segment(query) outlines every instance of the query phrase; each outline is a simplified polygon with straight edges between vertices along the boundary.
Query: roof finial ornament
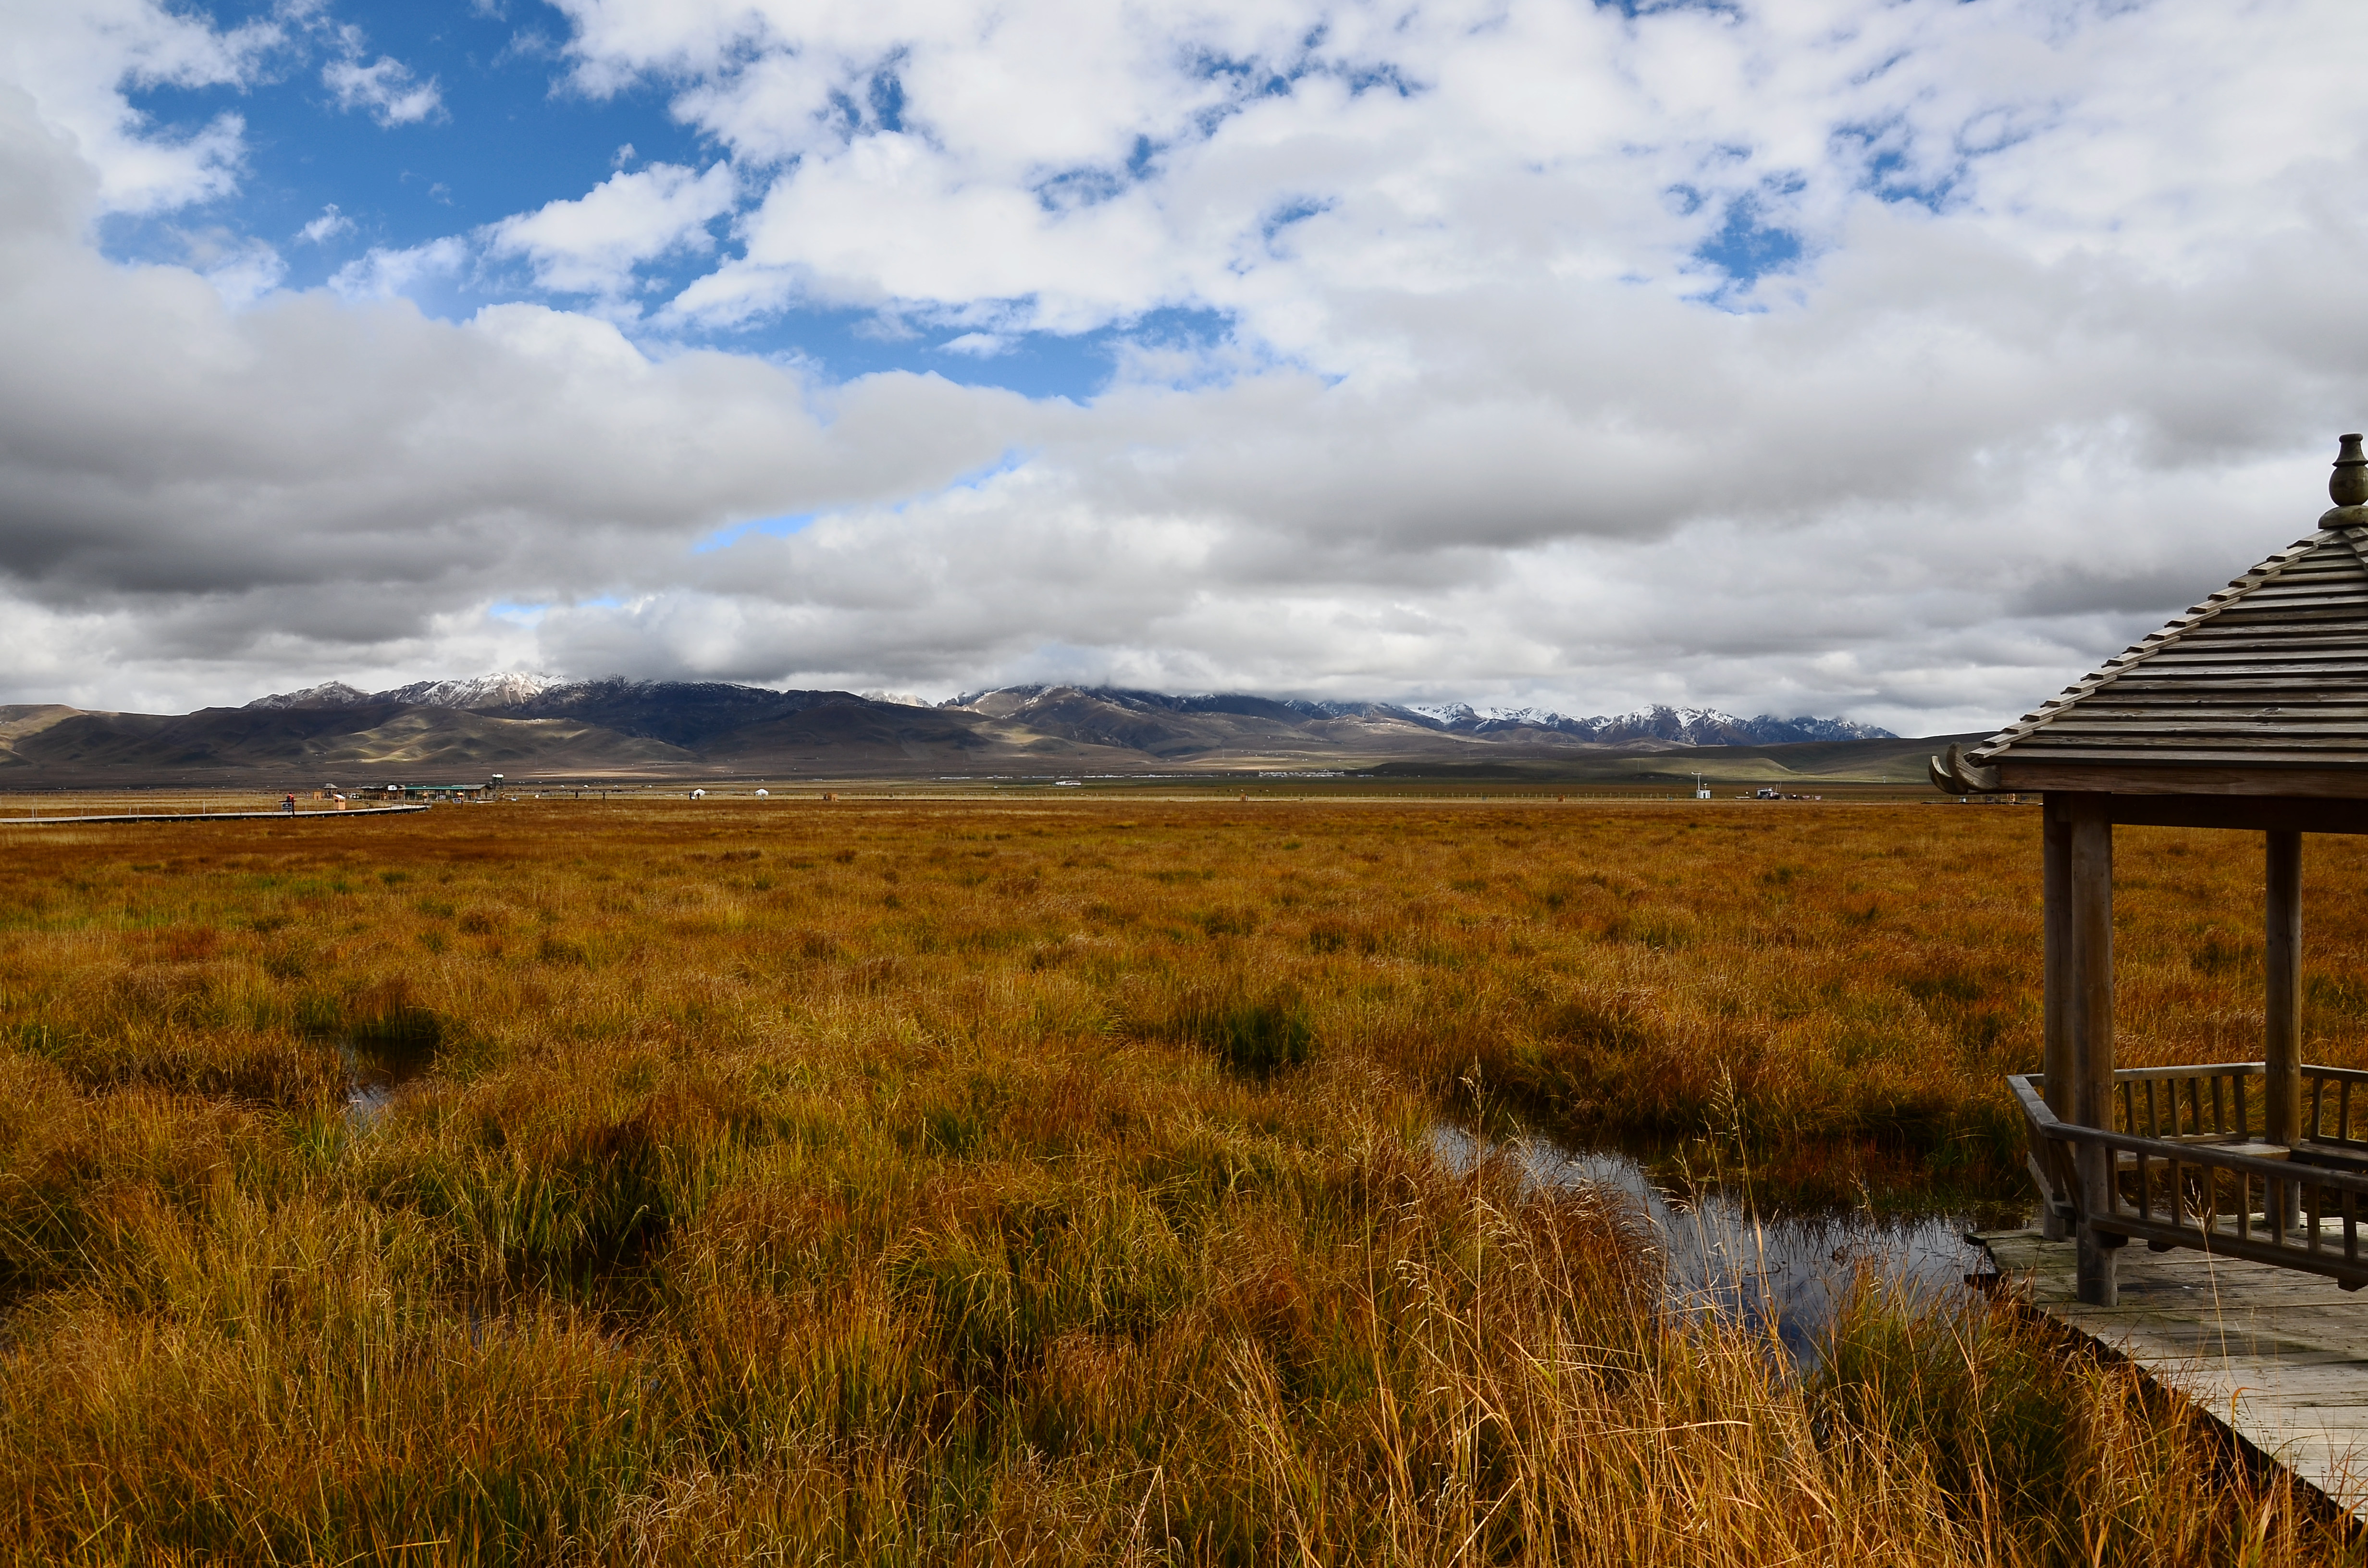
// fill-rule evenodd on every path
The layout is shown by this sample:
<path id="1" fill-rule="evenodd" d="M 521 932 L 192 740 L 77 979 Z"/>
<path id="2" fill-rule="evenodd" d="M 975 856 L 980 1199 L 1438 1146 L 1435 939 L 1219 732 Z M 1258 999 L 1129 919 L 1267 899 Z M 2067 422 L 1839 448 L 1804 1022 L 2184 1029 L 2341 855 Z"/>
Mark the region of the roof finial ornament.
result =
<path id="1" fill-rule="evenodd" d="M 2320 528 L 2368 527 L 2368 456 L 2363 456 L 2362 434 L 2346 434 L 2340 437 L 2340 448 L 2329 482 L 2328 492 L 2337 506 L 2320 518 Z"/>

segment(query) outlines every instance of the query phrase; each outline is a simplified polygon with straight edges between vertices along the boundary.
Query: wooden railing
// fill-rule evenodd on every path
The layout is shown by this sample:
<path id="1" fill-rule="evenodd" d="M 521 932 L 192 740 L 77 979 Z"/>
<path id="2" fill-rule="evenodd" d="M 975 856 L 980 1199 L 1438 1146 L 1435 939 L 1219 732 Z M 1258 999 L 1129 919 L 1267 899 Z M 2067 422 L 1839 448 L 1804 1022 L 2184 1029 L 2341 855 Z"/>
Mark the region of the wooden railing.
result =
<path id="1" fill-rule="evenodd" d="M 2045 1105 L 2038 1074 L 2009 1078 L 2032 1133 L 2033 1170 L 2049 1202 L 2102 1236 L 2144 1240 L 2156 1250 L 2187 1247 L 2326 1275 L 2350 1290 L 2368 1283 L 2368 1262 L 2360 1233 L 2368 1218 L 2368 1139 L 2354 1137 L 2354 1105 L 2368 1123 L 2368 1072 L 2303 1066 L 2304 1136 L 2290 1149 L 2260 1140 L 2261 1062 L 2124 1070 L 2115 1074 L 2116 1129 L 2094 1129 L 2063 1121 Z M 2076 1170 L 2075 1149 L 2104 1150 L 2112 1162 L 2104 1211 L 2089 1213 Z"/>
<path id="2" fill-rule="evenodd" d="M 2368 1151 L 2368 1137 L 2353 1136 L 2354 1127 L 2368 1122 L 2368 1071 L 2305 1065 L 2301 1069 L 2304 1092 L 2304 1137 L 2311 1142 L 2341 1149 Z M 2328 1130 L 2328 1113 L 2333 1111 L 2334 1130 Z M 2355 1102 L 2358 1108 L 2359 1122 L 2354 1119 Z"/>
<path id="3" fill-rule="evenodd" d="M 2129 1069 L 2115 1073 L 2115 1095 L 2121 1118 L 2118 1130 L 2151 1138 L 2190 1142 L 2216 1141 L 2250 1134 L 2261 1096 L 2250 1091 L 2252 1080 L 2264 1075 L 2261 1062 Z"/>

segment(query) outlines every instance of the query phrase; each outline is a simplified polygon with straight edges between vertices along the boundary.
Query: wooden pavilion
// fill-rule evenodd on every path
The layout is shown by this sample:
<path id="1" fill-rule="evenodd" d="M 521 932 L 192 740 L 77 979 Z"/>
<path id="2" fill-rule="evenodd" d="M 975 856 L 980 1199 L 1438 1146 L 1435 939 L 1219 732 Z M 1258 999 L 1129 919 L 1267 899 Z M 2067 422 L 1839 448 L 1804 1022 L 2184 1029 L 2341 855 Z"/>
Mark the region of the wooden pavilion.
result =
<path id="1" fill-rule="evenodd" d="M 2368 1281 L 2359 1229 L 2368 1215 L 2368 1074 L 2301 1062 L 2301 856 L 2305 833 L 2368 833 L 2368 465 L 2359 435 L 2344 435 L 2318 530 L 2275 554 L 2052 700 L 1977 746 L 1932 759 L 1933 781 L 1948 792 L 2038 791 L 2044 798 L 2044 1073 L 2009 1080 L 2027 1116 L 2047 1234 L 2077 1236 L 2078 1300 L 2100 1306 L 2115 1302 L 2117 1251 L 2136 1238 L 2158 1252 L 2184 1246 L 2326 1275 L 2351 1290 Z M 2112 930 L 2113 828 L 2119 824 L 2258 831 L 2265 842 L 2265 1025 L 2260 1061 L 2115 1070 Z"/>

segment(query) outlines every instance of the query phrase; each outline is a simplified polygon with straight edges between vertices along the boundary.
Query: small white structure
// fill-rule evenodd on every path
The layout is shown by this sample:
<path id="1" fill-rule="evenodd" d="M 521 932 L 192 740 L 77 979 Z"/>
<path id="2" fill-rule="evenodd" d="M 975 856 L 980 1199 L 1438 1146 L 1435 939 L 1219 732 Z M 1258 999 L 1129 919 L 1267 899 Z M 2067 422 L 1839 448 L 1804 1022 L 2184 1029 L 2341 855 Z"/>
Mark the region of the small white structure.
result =
<path id="1" fill-rule="evenodd" d="M 707 792 L 702 789 L 694 789 L 689 793 L 689 799 L 696 801 L 704 799 Z"/>
<path id="2" fill-rule="evenodd" d="M 763 788 L 759 788 L 754 792 L 757 799 L 764 799 L 768 798 L 768 791 Z"/>

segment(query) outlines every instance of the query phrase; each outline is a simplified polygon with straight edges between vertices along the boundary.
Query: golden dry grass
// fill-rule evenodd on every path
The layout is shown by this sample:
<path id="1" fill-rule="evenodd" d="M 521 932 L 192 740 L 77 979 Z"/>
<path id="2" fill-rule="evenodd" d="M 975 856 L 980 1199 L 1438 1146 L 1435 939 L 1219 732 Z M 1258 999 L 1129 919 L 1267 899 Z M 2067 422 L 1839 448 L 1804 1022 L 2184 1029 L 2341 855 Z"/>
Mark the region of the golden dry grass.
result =
<path id="1" fill-rule="evenodd" d="M 0 1523 L 10 1561 L 1583 1562 L 2323 1561 L 2342 1547 L 2277 1484 L 2245 1475 L 2123 1374 L 2061 1358 L 2008 1314 L 1864 1298 L 1845 1313 L 1824 1370 L 1804 1380 L 1746 1332 L 1665 1313 L 1647 1239 L 1614 1200 L 1529 1191 L 1506 1169 L 1456 1176 L 1430 1153 L 1435 1118 L 1493 1109 L 1578 1139 L 1742 1138 L 1784 1197 L 2007 1193 L 2014 1142 L 1998 1075 L 2037 1063 L 2036 812 L 1938 808 L 644 804 L 472 807 L 366 823 L 13 830 L 0 881 Z M 2122 1005 L 2131 1059 L 2254 1053 L 2259 846 L 2236 835 L 2124 832 Z M 2314 1057 L 2358 1060 L 2358 852 L 2312 843 Z M 372 1117 L 347 1113 L 352 1065 L 429 1069 Z"/>

